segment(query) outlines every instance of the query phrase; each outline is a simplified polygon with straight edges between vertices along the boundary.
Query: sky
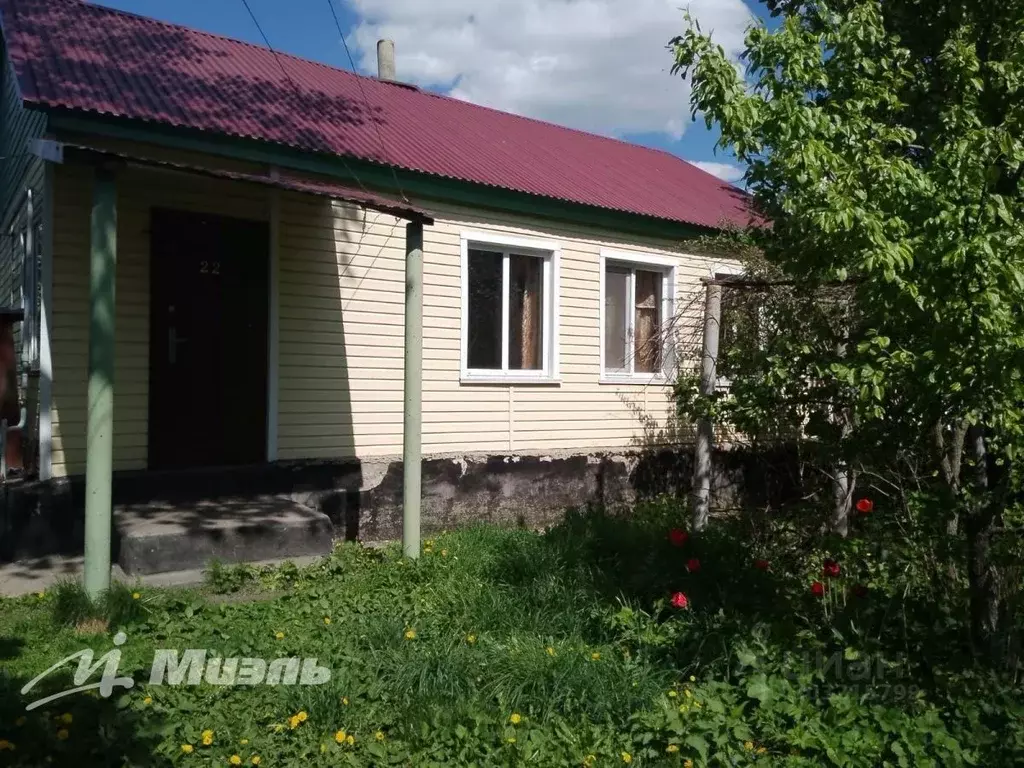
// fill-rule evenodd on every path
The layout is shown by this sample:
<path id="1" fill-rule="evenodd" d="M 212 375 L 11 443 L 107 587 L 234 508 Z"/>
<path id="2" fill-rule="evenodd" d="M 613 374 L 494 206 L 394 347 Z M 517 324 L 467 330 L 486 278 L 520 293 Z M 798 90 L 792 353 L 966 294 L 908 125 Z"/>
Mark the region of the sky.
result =
<path id="1" fill-rule="evenodd" d="M 465 100 L 670 151 L 730 182 L 737 181 L 743 173 L 728 153 L 714 150 L 717 134 L 690 117 L 688 84 L 670 73 L 673 60 L 666 46 L 670 38 L 684 31 L 682 0 L 248 0 L 250 8 L 275 49 L 343 68 L 352 68 L 327 3 L 332 1 L 358 72 L 376 74 L 376 41 L 384 36 L 396 42 L 397 78 Z M 242 0 L 94 0 L 100 4 L 259 44 L 263 41 Z M 739 55 L 746 27 L 755 22 L 756 0 L 689 0 L 689 11 L 731 55 Z"/>

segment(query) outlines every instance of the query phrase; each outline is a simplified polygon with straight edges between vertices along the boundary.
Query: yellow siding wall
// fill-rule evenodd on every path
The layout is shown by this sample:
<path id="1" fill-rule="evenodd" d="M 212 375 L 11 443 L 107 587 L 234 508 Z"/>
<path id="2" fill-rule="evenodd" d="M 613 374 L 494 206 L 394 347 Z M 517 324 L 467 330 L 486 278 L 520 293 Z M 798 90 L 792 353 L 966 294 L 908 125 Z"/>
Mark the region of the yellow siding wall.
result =
<path id="1" fill-rule="evenodd" d="M 438 222 L 424 231 L 424 343 L 423 446 L 426 453 L 587 450 L 636 447 L 648 436 L 669 426 L 671 409 L 666 386 L 599 384 L 600 248 L 672 256 L 669 243 L 616 240 L 596 232 L 459 209 L 434 209 Z M 402 447 L 403 272 L 405 224 L 393 217 L 320 198 L 236 183 L 139 170 L 125 172 L 119 179 L 115 412 L 115 469 L 145 468 L 147 450 L 149 209 L 157 205 L 267 221 L 272 194 L 280 194 L 278 459 L 397 455 Z M 560 246 L 560 385 L 460 385 L 460 235 L 467 229 L 555 240 Z M 88 318 L 87 314 L 90 177 L 85 170 L 61 167 L 56 172 L 53 307 L 54 476 L 84 471 Z M 702 308 L 700 278 L 709 272 L 705 259 L 679 255 L 677 308 L 688 308 L 686 338 L 694 338 Z"/>

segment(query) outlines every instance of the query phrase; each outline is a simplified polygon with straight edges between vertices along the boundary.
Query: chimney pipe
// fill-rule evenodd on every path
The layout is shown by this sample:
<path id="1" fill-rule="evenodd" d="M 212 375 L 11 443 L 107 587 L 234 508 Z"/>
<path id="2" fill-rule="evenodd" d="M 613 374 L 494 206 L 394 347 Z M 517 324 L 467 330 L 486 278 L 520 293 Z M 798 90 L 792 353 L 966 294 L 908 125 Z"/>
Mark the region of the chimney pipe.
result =
<path id="1" fill-rule="evenodd" d="M 377 47 L 378 73 L 378 78 L 382 80 L 396 80 L 395 53 L 395 46 L 394 41 L 386 39 L 378 40 Z"/>

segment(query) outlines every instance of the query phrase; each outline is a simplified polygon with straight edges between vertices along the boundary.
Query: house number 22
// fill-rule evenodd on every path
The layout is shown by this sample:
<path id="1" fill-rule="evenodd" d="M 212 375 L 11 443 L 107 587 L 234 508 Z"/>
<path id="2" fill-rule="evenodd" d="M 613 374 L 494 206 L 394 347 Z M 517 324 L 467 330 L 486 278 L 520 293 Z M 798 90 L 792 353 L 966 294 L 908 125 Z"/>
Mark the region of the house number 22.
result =
<path id="1" fill-rule="evenodd" d="M 200 263 L 200 274 L 207 274 L 220 275 L 220 261 L 210 261 L 202 260 Z"/>

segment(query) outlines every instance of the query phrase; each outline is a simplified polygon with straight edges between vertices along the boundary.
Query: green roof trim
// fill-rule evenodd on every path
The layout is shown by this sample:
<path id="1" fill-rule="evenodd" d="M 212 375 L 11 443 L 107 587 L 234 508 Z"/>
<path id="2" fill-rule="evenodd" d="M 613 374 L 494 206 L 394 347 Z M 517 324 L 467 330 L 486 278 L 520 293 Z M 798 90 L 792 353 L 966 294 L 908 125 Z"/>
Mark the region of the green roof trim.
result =
<path id="1" fill-rule="evenodd" d="M 139 142 L 276 166 L 289 170 L 319 174 L 393 195 L 401 194 L 395 180 L 406 193 L 420 199 L 520 214 L 560 222 L 593 226 L 615 233 L 682 241 L 708 234 L 713 231 L 668 220 L 605 209 L 399 168 L 355 158 L 306 151 L 261 141 L 203 132 L 191 129 L 106 116 L 87 115 L 65 110 L 48 110 L 50 128 L 59 138 L 67 134 L 86 134 Z"/>

